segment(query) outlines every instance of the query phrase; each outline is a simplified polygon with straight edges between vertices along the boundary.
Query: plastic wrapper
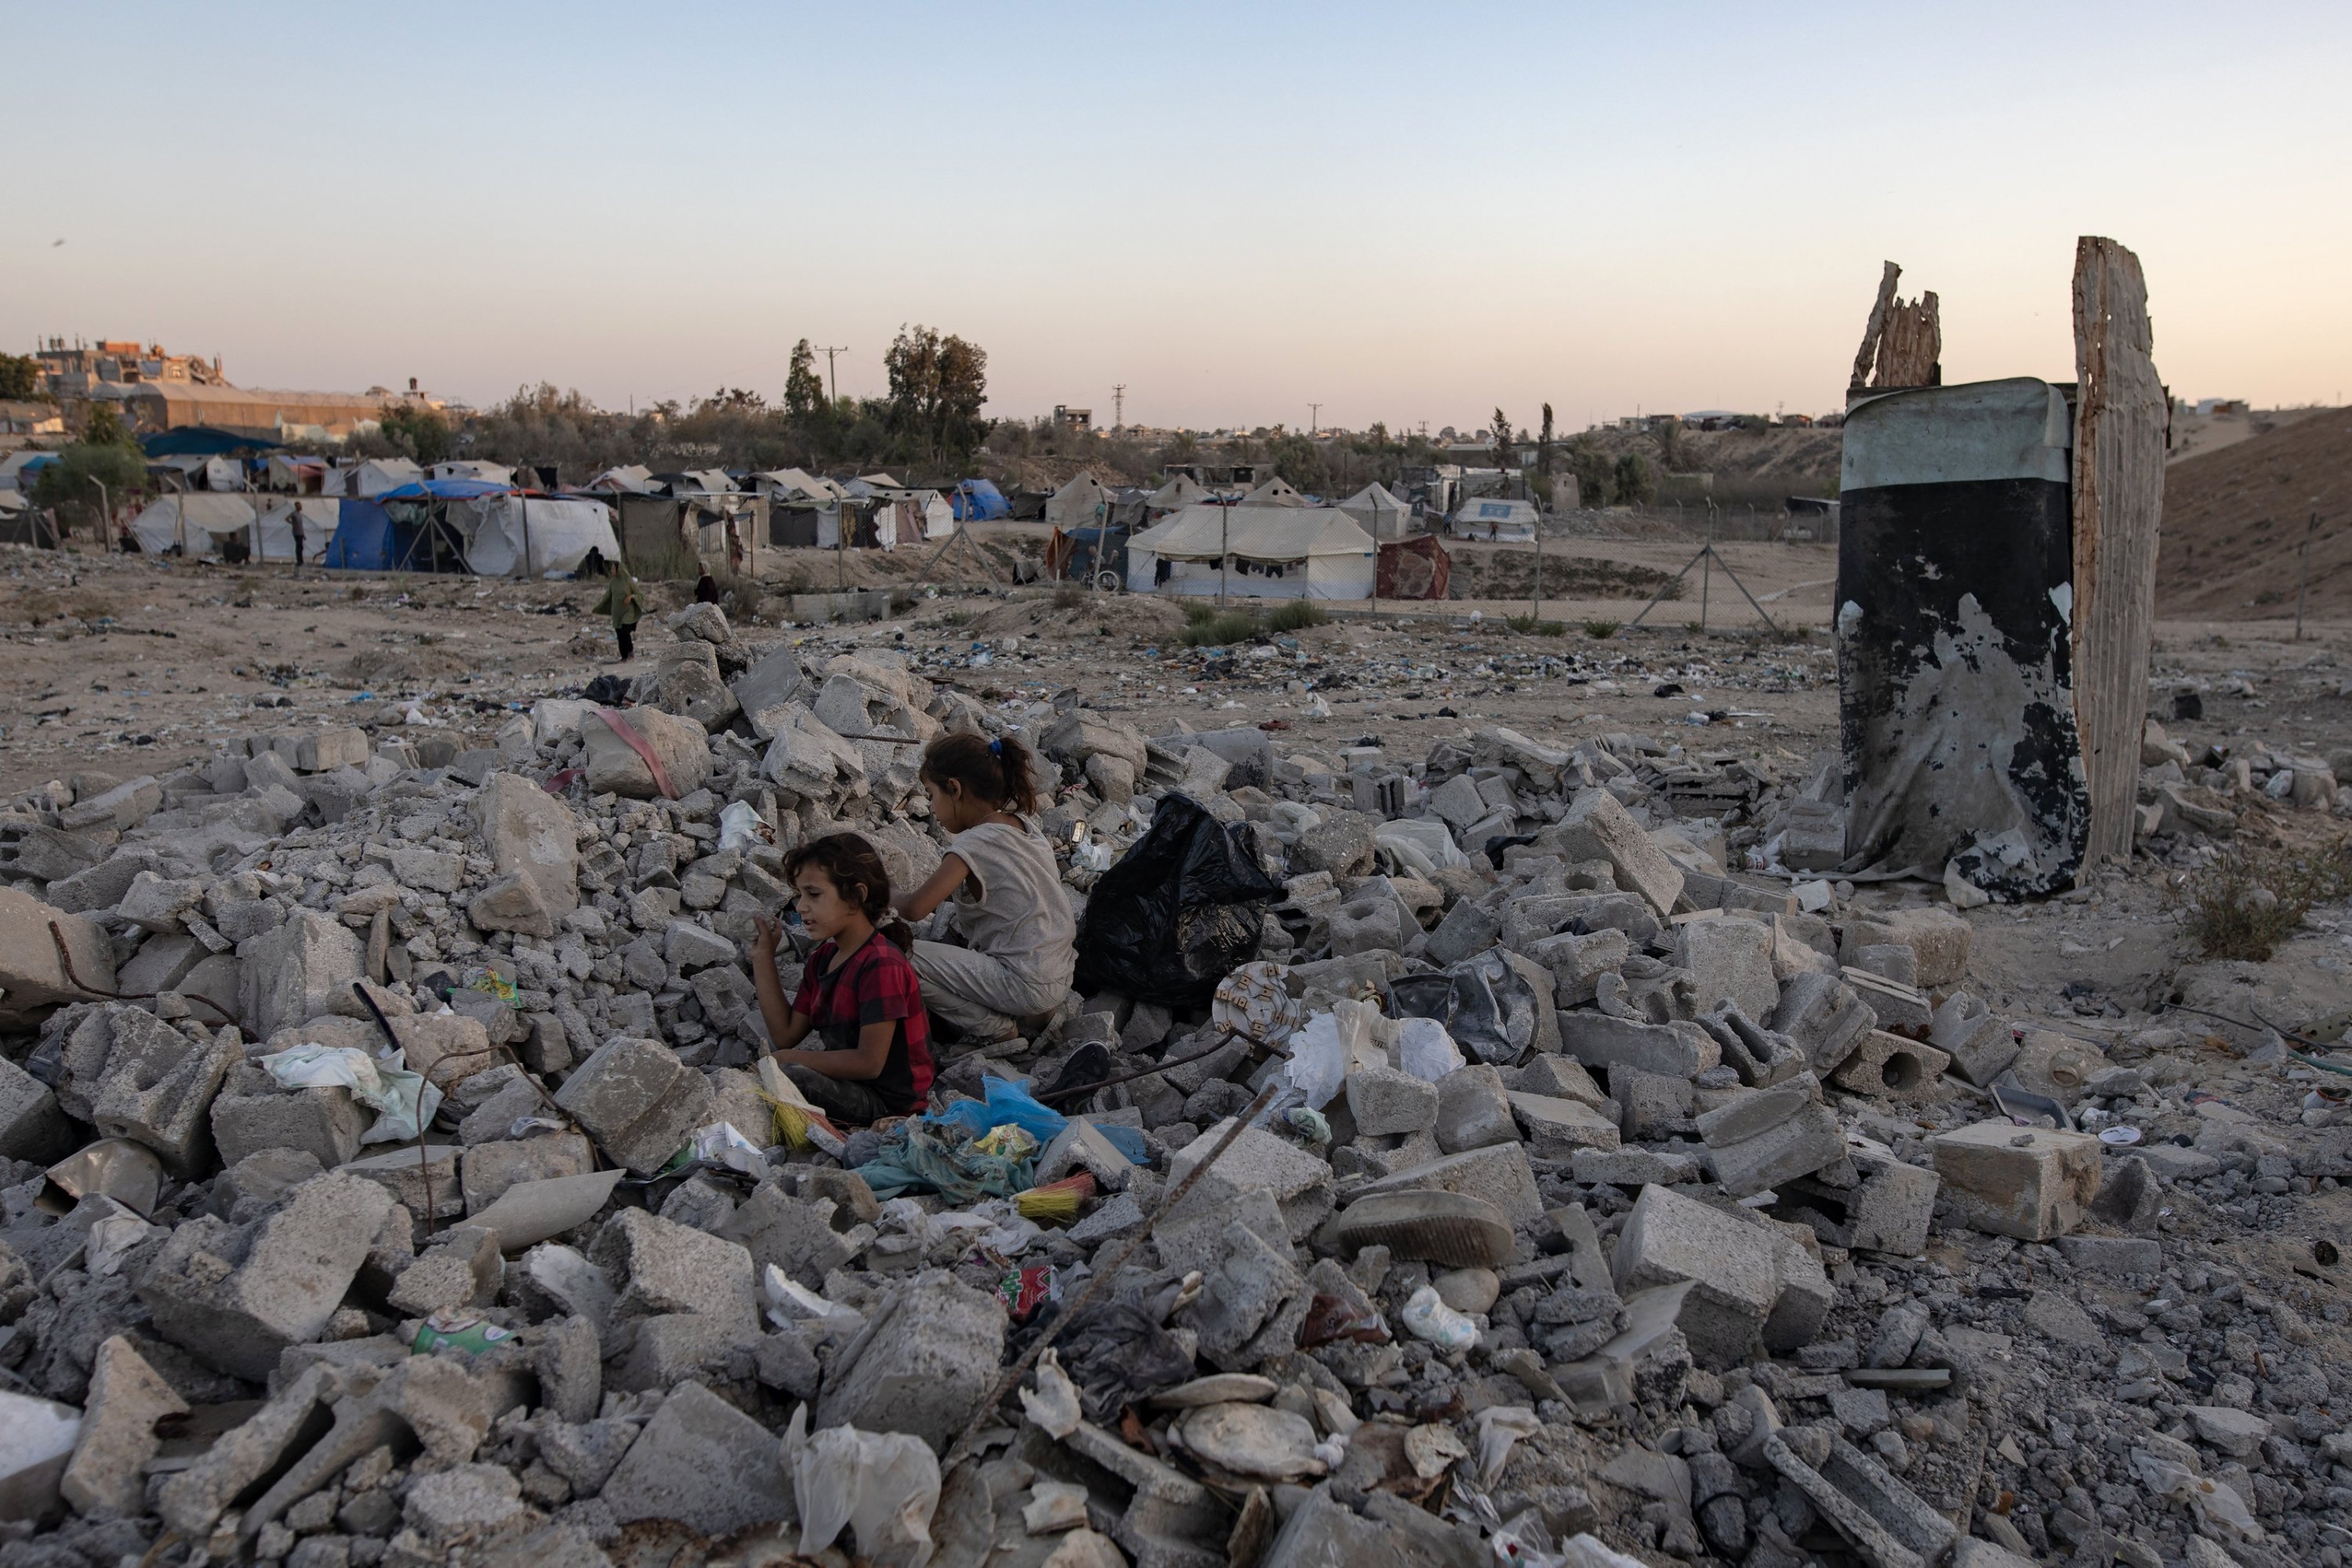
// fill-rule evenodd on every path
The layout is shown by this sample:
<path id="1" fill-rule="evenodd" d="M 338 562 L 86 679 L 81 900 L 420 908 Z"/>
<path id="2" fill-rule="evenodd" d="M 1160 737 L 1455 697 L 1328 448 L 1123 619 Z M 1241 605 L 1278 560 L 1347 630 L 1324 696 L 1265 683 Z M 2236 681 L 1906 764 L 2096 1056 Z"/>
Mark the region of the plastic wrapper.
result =
<path id="1" fill-rule="evenodd" d="M 722 808 L 719 818 L 720 835 L 717 848 L 721 851 L 732 848 L 748 848 L 769 842 L 770 836 L 755 809 L 746 802 L 735 801 Z"/>
<path id="2" fill-rule="evenodd" d="M 696 1160 L 730 1168 L 756 1181 L 764 1178 L 770 1170 L 763 1152 L 730 1123 L 719 1122 L 697 1130 L 666 1171 Z"/>
<path id="3" fill-rule="evenodd" d="M 1466 867 L 1470 862 L 1442 821 L 1434 818 L 1385 820 L 1374 828 L 1374 844 L 1389 854 L 1402 870 L 1427 880 L 1440 868 Z"/>
<path id="4" fill-rule="evenodd" d="M 807 1434 L 808 1405 L 797 1405 L 783 1438 L 783 1458 L 791 1475 L 801 1527 L 799 1554 L 809 1559 L 834 1544 L 846 1529 L 856 1542 L 857 1556 L 881 1568 L 923 1568 L 934 1546 L 929 1529 L 942 1489 L 937 1457 L 921 1438 L 908 1434 L 864 1432 L 848 1426 Z"/>
<path id="5" fill-rule="evenodd" d="M 1078 1389 L 1060 1365 L 1057 1351 L 1050 1348 L 1044 1352 L 1034 1372 L 1034 1386 L 1022 1388 L 1018 1396 L 1030 1420 L 1055 1440 L 1062 1439 L 1076 1429 L 1083 1416 Z"/>
<path id="6" fill-rule="evenodd" d="M 865 1316 L 856 1310 L 834 1301 L 790 1279 L 778 1266 L 770 1263 L 763 1271 L 762 1290 L 768 1304 L 768 1318 L 780 1328 L 811 1321 L 829 1331 L 853 1334 L 865 1325 Z"/>
<path id="7" fill-rule="evenodd" d="M 405 1068 L 404 1051 L 391 1048 L 373 1058 L 355 1047 L 331 1047 L 308 1042 L 257 1059 L 279 1085 L 288 1089 L 341 1087 L 351 1090 L 355 1100 L 377 1112 L 377 1119 L 362 1137 L 362 1143 L 413 1141 L 436 1115 L 444 1098 L 441 1089 Z"/>
<path id="8" fill-rule="evenodd" d="M 1034 1264 L 1010 1270 L 997 1285 L 997 1294 L 1010 1319 L 1016 1323 L 1027 1321 L 1043 1305 L 1060 1300 L 1060 1285 L 1056 1270 L 1049 1264 Z"/>
<path id="9" fill-rule="evenodd" d="M 1001 1127 L 1015 1126 L 1034 1139 L 1039 1148 L 1050 1142 L 1066 1126 L 1069 1119 L 1039 1102 L 1024 1087 L 990 1075 L 983 1079 L 983 1101 L 959 1101 L 929 1120 L 942 1127 L 956 1128 L 976 1138 Z"/>
<path id="10" fill-rule="evenodd" d="M 1208 1005 L 1221 979 L 1257 956 L 1265 911 L 1285 891 L 1260 864 L 1256 837 L 1250 824 L 1223 824 L 1189 795 L 1171 794 L 1161 798 L 1149 831 L 1096 882 L 1076 939 L 1076 989 L 1087 993 L 1109 990 L 1171 1007 L 1190 1008 Z"/>
<path id="11" fill-rule="evenodd" d="M 1156 1393 L 1191 1380 L 1195 1373 L 1190 1352 L 1162 1325 L 1168 1302 L 1175 1297 L 1172 1284 L 1147 1306 L 1118 1300 L 1097 1301 L 1063 1332 L 1055 1348 L 1067 1373 L 1076 1384 L 1087 1418 L 1107 1427 L 1116 1427 L 1123 1412 Z M 1049 1317 L 1042 1312 L 1031 1326 L 1040 1329 Z"/>
<path id="12" fill-rule="evenodd" d="M 1344 1087 L 1349 1063 L 1349 1051 L 1339 1034 L 1338 1021 L 1332 1013 L 1317 1013 L 1292 1037 L 1289 1058 L 1283 1070 L 1286 1082 L 1301 1096 L 1307 1107 L 1318 1110 L 1332 1101 Z"/>
<path id="13" fill-rule="evenodd" d="M 1531 1407 L 1520 1405 L 1496 1405 L 1479 1410 L 1475 1421 L 1480 1476 L 1485 1484 L 1491 1486 L 1499 1479 L 1513 1449 L 1521 1438 L 1532 1436 L 1541 1430 L 1542 1423 Z"/>
<path id="14" fill-rule="evenodd" d="M 1475 1347 L 1481 1338 L 1476 1325 L 1467 1317 L 1444 1304 L 1433 1286 L 1422 1286 L 1408 1300 L 1402 1314 L 1406 1329 L 1415 1336 L 1444 1351 L 1465 1351 Z"/>
<path id="15" fill-rule="evenodd" d="M 1464 1056 L 1442 1024 L 1432 1018 L 1408 1017 L 1396 1022 L 1396 1062 L 1399 1069 L 1420 1080 L 1434 1084 L 1465 1065 Z"/>
<path id="16" fill-rule="evenodd" d="M 1011 1160 L 976 1148 L 969 1129 L 913 1120 L 901 1124 L 881 1139 L 875 1155 L 854 1167 L 879 1197 L 891 1198 L 910 1192 L 934 1192 L 959 1206 L 968 1206 L 988 1197 L 1009 1197 L 1034 1185 L 1034 1156 Z"/>
<path id="17" fill-rule="evenodd" d="M 1535 1038 L 1537 1001 L 1533 990 L 1495 949 L 1490 950 L 1450 966 L 1439 974 L 1402 977 L 1390 984 L 1390 1003 L 1394 1016 L 1432 1018 L 1444 1025 L 1453 1040 L 1482 1063 L 1508 1063 L 1525 1053 Z"/>

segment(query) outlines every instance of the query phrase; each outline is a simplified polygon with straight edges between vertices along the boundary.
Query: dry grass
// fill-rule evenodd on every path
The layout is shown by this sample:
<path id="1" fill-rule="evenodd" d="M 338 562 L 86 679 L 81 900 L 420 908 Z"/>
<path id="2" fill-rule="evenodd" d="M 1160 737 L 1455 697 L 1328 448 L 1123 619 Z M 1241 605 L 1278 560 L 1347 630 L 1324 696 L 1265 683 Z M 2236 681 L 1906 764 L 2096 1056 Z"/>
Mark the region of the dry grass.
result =
<path id="1" fill-rule="evenodd" d="M 2185 912 L 2188 931 L 2206 956 L 2222 960 L 2263 962 L 2272 958 L 2277 945 L 2294 934 L 2313 907 L 2352 898 L 2352 839 L 2339 839 L 2315 848 L 2234 847 L 2211 867 L 2182 877 L 2170 890 L 2173 905 Z"/>

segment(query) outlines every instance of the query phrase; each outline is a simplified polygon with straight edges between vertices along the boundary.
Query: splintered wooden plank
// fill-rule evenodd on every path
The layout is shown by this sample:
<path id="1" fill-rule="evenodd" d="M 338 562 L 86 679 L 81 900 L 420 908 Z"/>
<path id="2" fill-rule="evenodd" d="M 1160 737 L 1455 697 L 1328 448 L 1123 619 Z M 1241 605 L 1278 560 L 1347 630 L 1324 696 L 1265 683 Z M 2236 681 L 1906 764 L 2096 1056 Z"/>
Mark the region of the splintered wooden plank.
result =
<path id="1" fill-rule="evenodd" d="M 2081 237 L 2073 289 L 2079 385 L 2073 470 L 2073 641 L 2075 710 L 2092 812 L 2085 866 L 2129 857 L 2146 705 L 2162 497 L 2166 395 L 2152 362 L 2152 336 L 2141 266 L 2133 252 L 2109 238 Z"/>
<path id="2" fill-rule="evenodd" d="M 1869 384 L 1888 312 L 1894 302 L 1901 270 L 1898 264 L 1889 260 L 1884 263 L 1881 282 L 1854 363 L 1850 386 L 1858 390 Z"/>

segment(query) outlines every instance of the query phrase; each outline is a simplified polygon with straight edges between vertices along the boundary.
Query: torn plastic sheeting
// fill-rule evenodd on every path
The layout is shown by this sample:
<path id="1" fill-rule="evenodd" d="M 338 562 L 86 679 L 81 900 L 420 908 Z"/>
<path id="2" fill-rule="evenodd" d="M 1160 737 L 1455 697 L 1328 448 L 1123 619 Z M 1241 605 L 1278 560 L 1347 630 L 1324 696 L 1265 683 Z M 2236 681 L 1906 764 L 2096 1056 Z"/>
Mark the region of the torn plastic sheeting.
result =
<path id="1" fill-rule="evenodd" d="M 956 1123 L 934 1124 L 910 1120 L 890 1131 L 880 1155 L 855 1169 L 879 1199 L 914 1192 L 933 1192 L 957 1205 L 969 1205 L 989 1196 L 1007 1197 L 1034 1185 L 1034 1158 L 1010 1160 L 979 1150 L 964 1126 Z"/>
<path id="2" fill-rule="evenodd" d="M 1160 801 L 1150 829 L 1096 882 L 1077 937 L 1076 988 L 1083 992 L 1116 991 L 1139 1001 L 1188 1009 L 1207 1005 L 1223 977 L 1257 955 L 1265 911 L 1285 891 L 1260 863 L 1255 833 L 1249 824 L 1223 824 L 1187 795 L 1171 793 Z"/>
<path id="3" fill-rule="evenodd" d="M 801 1524 L 799 1554 L 810 1558 L 830 1546 L 846 1528 L 856 1543 L 857 1554 L 882 1568 L 922 1568 L 934 1551 L 929 1528 L 939 1501 L 941 1483 L 937 1457 L 921 1438 L 908 1434 L 864 1432 L 850 1426 L 833 1426 L 812 1435 L 807 1434 L 808 1405 L 796 1406 L 782 1442 Z"/>
<path id="4" fill-rule="evenodd" d="M 833 1301 L 794 1281 L 775 1264 L 768 1264 L 763 1272 L 762 1286 L 770 1320 L 781 1328 L 812 1321 L 831 1332 L 854 1333 L 865 1326 L 866 1316 L 855 1309 Z"/>
<path id="5" fill-rule="evenodd" d="M 961 1100 L 928 1119 L 939 1126 L 958 1128 L 976 1138 L 1003 1127 L 1014 1126 L 1032 1136 L 1040 1147 L 1051 1142 L 1067 1124 L 1069 1119 L 1039 1102 L 1024 1086 L 992 1075 L 983 1078 L 983 1100 Z"/>
<path id="6" fill-rule="evenodd" d="M 1500 1478 L 1511 1452 L 1520 1439 L 1537 1435 L 1542 1428 L 1542 1422 L 1531 1407 L 1522 1405 L 1489 1406 L 1478 1412 L 1475 1422 L 1481 1481 L 1490 1486 Z"/>
<path id="7" fill-rule="evenodd" d="M 1433 1018 L 1406 1017 L 1396 1020 L 1396 1056 L 1399 1069 L 1421 1081 L 1435 1084 L 1465 1065 L 1465 1058 L 1443 1024 Z"/>
<path id="8" fill-rule="evenodd" d="M 143 1145 L 124 1138 L 99 1139 L 46 1170 L 44 1190 L 36 1204 L 44 1212 L 62 1215 L 80 1200 L 92 1195 L 106 1196 L 143 1216 L 153 1212 L 164 1177 L 160 1156 Z M 47 1190 L 53 1186 L 63 1199 Z"/>
<path id="9" fill-rule="evenodd" d="M 1034 1370 L 1034 1386 L 1021 1388 L 1018 1397 L 1028 1418 L 1057 1442 L 1076 1429 L 1083 1416 L 1078 1388 L 1060 1366 L 1057 1351 L 1050 1347 L 1044 1352 Z"/>
<path id="10" fill-rule="evenodd" d="M 731 848 L 750 848 L 769 842 L 769 837 L 756 810 L 746 802 L 735 801 L 729 804 L 721 811 L 719 817 L 720 833 L 717 848 L 720 853 Z"/>
<path id="11" fill-rule="evenodd" d="M 722 1166 L 758 1181 L 769 1175 L 769 1167 L 763 1151 L 729 1122 L 716 1122 L 697 1130 L 664 1172 L 694 1161 Z"/>
<path id="12" fill-rule="evenodd" d="M 1440 974 L 1406 976 L 1390 983 L 1390 1008 L 1396 1018 L 1424 1017 L 1442 1023 L 1450 1037 L 1483 1063 L 1507 1063 L 1517 1060 L 1533 1042 L 1536 1031 L 1535 993 L 1496 950 L 1490 950 L 1450 966 Z"/>
<path id="13" fill-rule="evenodd" d="M 1381 821 L 1373 830 L 1374 844 L 1390 854 L 1401 869 L 1427 880 L 1440 868 L 1468 867 L 1469 859 L 1440 820 L 1424 818 Z"/>
<path id="14" fill-rule="evenodd" d="M 339 1087 L 348 1089 L 358 1101 L 378 1112 L 376 1121 L 362 1135 L 362 1143 L 406 1142 L 415 1139 L 436 1113 L 444 1098 L 441 1089 L 405 1068 L 404 1050 L 390 1049 L 374 1058 L 355 1047 L 331 1047 L 308 1042 L 257 1059 L 281 1087 L 291 1089 Z"/>
<path id="15" fill-rule="evenodd" d="M 1087 1417 L 1100 1426 L 1115 1428 L 1127 1407 L 1143 1403 L 1150 1395 L 1191 1380 L 1195 1374 L 1192 1354 L 1162 1324 L 1180 1287 L 1166 1286 L 1148 1307 L 1123 1300 L 1100 1301 L 1089 1307 L 1063 1331 L 1055 1349 L 1067 1374 L 1076 1384 Z M 1030 1327 L 1036 1331 L 1058 1317 L 1058 1310 L 1040 1313 Z"/>

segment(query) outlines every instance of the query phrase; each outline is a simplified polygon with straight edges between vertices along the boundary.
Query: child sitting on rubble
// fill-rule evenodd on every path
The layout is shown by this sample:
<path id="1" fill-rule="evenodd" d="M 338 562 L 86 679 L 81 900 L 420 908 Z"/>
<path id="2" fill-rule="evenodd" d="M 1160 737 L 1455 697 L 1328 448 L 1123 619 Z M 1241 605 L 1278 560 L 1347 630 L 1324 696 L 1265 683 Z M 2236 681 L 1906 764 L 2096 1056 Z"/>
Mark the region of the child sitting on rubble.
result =
<path id="1" fill-rule="evenodd" d="M 902 947 L 910 935 L 902 925 L 885 929 L 890 893 L 887 871 L 876 850 L 861 837 L 845 832 L 814 839 L 788 857 L 785 868 L 802 923 L 820 942 L 804 965 L 798 991 L 787 1005 L 775 959 L 782 927 L 772 918 L 757 916 L 752 968 L 759 1002 L 779 1066 L 812 1103 L 834 1119 L 858 1125 L 920 1111 L 926 1101 L 934 1070 L 920 983 Z M 826 1048 L 796 1048 L 814 1032 Z"/>
<path id="2" fill-rule="evenodd" d="M 956 733 L 937 738 L 926 749 L 919 773 L 934 817 L 951 837 L 938 870 L 898 906 L 906 920 L 922 921 L 952 896 L 954 928 L 967 945 L 917 940 L 911 956 L 933 1016 L 968 1043 L 991 1044 L 1013 1037 L 1060 1005 L 1070 988 L 1076 960 L 1076 928 L 1052 847 L 1025 818 L 1038 810 L 1030 752 L 1019 737 Z"/>

